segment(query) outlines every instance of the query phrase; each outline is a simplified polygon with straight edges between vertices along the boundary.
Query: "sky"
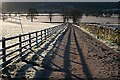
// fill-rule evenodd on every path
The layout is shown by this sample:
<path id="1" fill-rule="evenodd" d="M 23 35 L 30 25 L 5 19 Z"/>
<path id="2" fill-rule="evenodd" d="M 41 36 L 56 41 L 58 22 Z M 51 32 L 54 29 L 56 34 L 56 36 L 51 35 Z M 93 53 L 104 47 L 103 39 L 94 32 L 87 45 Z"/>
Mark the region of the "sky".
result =
<path id="1" fill-rule="evenodd" d="M 2 2 L 119 2 L 120 0 L 0 0 Z"/>

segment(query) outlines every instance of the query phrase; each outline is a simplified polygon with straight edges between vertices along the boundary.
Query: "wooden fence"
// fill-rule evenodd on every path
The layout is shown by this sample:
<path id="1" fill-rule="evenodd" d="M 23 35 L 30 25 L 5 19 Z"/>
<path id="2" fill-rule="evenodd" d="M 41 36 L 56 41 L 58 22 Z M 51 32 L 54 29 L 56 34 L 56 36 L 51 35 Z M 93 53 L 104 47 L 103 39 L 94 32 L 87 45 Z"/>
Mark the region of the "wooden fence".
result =
<path id="1" fill-rule="evenodd" d="M 2 47 L 0 50 L 0 54 L 1 52 L 0 57 L 0 62 L 1 60 L 0 64 L 1 68 L 0 71 L 4 70 L 5 67 L 7 67 L 7 65 L 11 63 L 15 58 L 20 57 L 16 60 L 19 60 L 26 55 L 23 54 L 28 50 L 36 46 L 38 46 L 38 44 L 42 43 L 48 38 L 55 33 L 60 30 L 63 30 L 67 28 L 67 26 L 64 26 L 68 24 L 63 24 L 61 25 L 60 25 L 50 28 L 34 32 L 28 33 L 29 34 L 24 34 L 12 37 L 7 37 L 9 38 L 2 37 L 1 41 L 0 39 L 0 45 L 1 43 Z M 12 43 L 12 45 L 6 46 L 7 41 L 10 41 L 14 39 L 16 39 L 19 41 L 17 42 Z M 15 48 L 12 50 L 7 52 L 8 48 L 9 49 L 11 48 Z M 9 55 L 13 56 L 9 59 L 7 57 L 11 56 Z M 12 54 L 16 53 L 15 54 L 15 55 Z"/>

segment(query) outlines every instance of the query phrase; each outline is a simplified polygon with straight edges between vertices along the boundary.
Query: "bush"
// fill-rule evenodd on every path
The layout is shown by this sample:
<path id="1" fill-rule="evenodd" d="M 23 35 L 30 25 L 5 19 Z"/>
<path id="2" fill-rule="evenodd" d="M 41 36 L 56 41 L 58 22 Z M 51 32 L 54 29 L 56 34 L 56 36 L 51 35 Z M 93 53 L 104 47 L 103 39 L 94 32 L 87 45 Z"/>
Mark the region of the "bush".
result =
<path id="1" fill-rule="evenodd" d="M 106 28 L 102 26 L 98 27 L 98 26 L 83 24 L 81 24 L 81 27 L 85 29 L 96 36 L 98 39 L 102 39 L 111 41 L 118 44 L 119 46 L 120 44 L 120 30 L 118 29 L 119 30 L 114 30 L 110 28 Z"/>

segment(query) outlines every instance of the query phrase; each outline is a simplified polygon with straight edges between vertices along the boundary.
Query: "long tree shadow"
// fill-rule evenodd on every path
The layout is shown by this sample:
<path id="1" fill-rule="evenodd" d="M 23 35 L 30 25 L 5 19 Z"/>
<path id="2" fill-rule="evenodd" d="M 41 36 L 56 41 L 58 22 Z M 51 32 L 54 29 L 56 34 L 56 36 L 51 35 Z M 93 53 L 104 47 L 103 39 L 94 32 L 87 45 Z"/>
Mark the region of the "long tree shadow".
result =
<path id="1" fill-rule="evenodd" d="M 65 74 L 64 78 L 63 76 L 62 79 L 65 78 L 66 80 L 71 79 L 72 80 L 73 78 L 74 77 L 78 79 L 82 79 L 81 78 L 71 73 L 70 69 L 71 67 L 71 62 L 78 64 L 80 64 L 80 63 L 70 60 L 70 56 L 71 52 L 70 52 L 71 38 L 71 28 L 70 26 L 68 36 L 67 39 L 66 43 L 67 41 L 66 45 L 62 45 L 65 46 L 65 49 L 60 49 L 60 46 L 56 46 L 55 48 L 58 48 L 54 50 L 56 51 L 53 52 L 54 47 L 52 50 L 51 49 L 52 53 L 53 55 L 54 53 L 54 57 L 57 55 L 65 60 L 63 61 L 64 63 L 64 64 L 63 68 L 59 67 L 59 65 L 58 65 L 53 62 L 52 61 L 52 57 L 51 59 L 49 55 L 48 57 L 49 53 L 48 52 L 48 56 L 47 54 L 44 60 L 43 63 L 44 66 L 43 67 L 45 68 L 43 72 L 43 75 L 40 74 L 40 73 L 42 70 L 36 73 L 36 76 L 39 76 L 41 79 L 41 77 L 47 79 L 51 79 L 50 74 L 51 76 L 51 73 L 55 71 L 60 72 L 64 72 Z M 63 50 L 64 51 L 64 55 L 62 56 L 56 53 L 59 48 L 59 50 Z M 60 40 L 59 44 L 61 45 L 61 41 L 64 42 L 61 40 Z M 57 68 L 52 68 L 52 66 L 53 65 Z M 62 40 L 64 36 L 62 36 L 62 38 L 61 38 Z M 50 53 L 51 55 L 51 52 Z"/>
<path id="2" fill-rule="evenodd" d="M 74 37 L 76 44 L 77 50 L 78 50 L 81 62 L 83 71 L 85 75 L 87 78 L 88 79 L 94 80 L 93 79 L 93 78 L 90 71 L 85 59 L 83 54 L 82 51 L 82 50 L 79 45 L 76 34 L 74 29 L 73 27 L 74 33 Z"/>
<path id="3" fill-rule="evenodd" d="M 47 79 L 50 78 L 51 72 L 53 71 L 63 71 L 62 68 L 52 62 L 52 60 L 55 56 L 55 54 L 53 54 L 57 51 L 57 47 L 58 45 L 62 40 L 64 36 L 68 30 L 68 27 L 57 40 L 53 45 L 54 45 L 52 48 L 47 54 L 42 62 L 42 66 L 44 69 L 36 72 L 35 77 L 36 78 L 38 79 L 43 78 Z M 50 66 L 53 65 L 59 68 L 59 70 L 58 69 L 54 69 Z"/>
<path id="4" fill-rule="evenodd" d="M 66 73 L 65 75 L 65 79 L 70 79 L 68 78 L 72 79 L 72 76 L 70 75 L 72 75 L 70 70 L 71 66 L 70 61 L 70 52 L 71 38 L 71 26 L 70 29 L 68 36 L 67 43 L 65 47 L 64 56 L 64 69 Z"/>
<path id="5" fill-rule="evenodd" d="M 33 50 L 30 52 L 34 52 L 35 56 L 34 54 L 30 61 L 25 60 L 25 59 L 28 55 L 28 54 L 24 57 L 22 58 L 24 62 L 28 63 L 24 65 L 19 69 L 21 70 L 17 71 L 17 73 L 14 78 L 18 78 L 18 77 L 22 79 L 26 78 L 25 77 L 26 72 L 28 69 L 29 68 L 33 68 L 33 66 L 39 66 L 41 65 L 37 65 L 33 63 L 30 62 L 32 61 L 33 62 L 39 58 L 36 58 L 36 55 L 41 56 L 41 53 L 46 50 L 47 50 L 50 45 L 56 38 L 60 33 L 60 32 L 50 40 L 49 43 L 45 44 L 45 46 L 41 49 L 36 52 Z M 51 54 L 49 53 L 52 53 L 52 51 L 54 48 L 53 49 L 49 51 L 47 56 Z M 57 41 L 53 44 L 55 45 L 59 42 Z M 66 31 L 61 34 L 61 35 L 65 34 Z M 21 74 L 22 71 L 22 76 Z M 62 36 L 58 36 L 60 37 Z M 59 39 L 61 38 L 57 38 Z M 43 57 L 43 56 L 42 55 L 42 57 Z M 48 59 L 49 59 L 49 58 L 48 57 Z M 20 77 L 20 75 L 21 75 L 21 76 Z"/>
<path id="6" fill-rule="evenodd" d="M 54 41 L 61 32 L 60 32 L 56 34 L 49 42 L 44 45 L 44 47 L 43 47 L 39 50 L 36 52 L 34 50 L 30 49 L 30 51 L 35 53 L 36 55 L 34 55 L 33 58 L 37 55 L 39 55 L 39 56 L 44 57 L 42 56 L 41 55 L 41 53 L 42 53 L 47 50 L 49 46 L 52 46 L 50 44 L 54 42 Z M 40 43 L 40 45 L 36 47 L 41 47 L 42 44 L 44 44 L 44 43 Z M 24 58 L 23 56 L 23 60 L 29 55 L 27 54 Z M 64 33 L 63 31 L 62 35 Z M 32 60 L 33 60 L 34 59 L 32 59 Z"/>

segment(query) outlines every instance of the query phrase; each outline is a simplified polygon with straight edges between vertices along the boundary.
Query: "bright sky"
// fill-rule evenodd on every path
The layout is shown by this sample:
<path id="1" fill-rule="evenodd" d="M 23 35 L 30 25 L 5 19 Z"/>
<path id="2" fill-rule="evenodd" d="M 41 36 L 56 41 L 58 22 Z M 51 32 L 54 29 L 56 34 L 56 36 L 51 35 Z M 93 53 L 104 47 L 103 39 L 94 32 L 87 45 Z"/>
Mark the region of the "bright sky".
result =
<path id="1" fill-rule="evenodd" d="M 120 0 L 0 0 L 0 1 L 5 2 L 119 2 Z"/>

